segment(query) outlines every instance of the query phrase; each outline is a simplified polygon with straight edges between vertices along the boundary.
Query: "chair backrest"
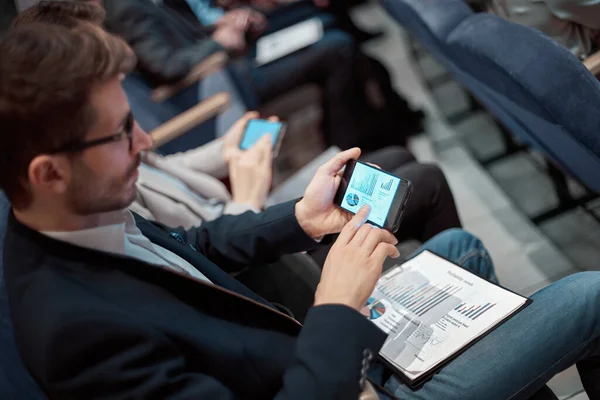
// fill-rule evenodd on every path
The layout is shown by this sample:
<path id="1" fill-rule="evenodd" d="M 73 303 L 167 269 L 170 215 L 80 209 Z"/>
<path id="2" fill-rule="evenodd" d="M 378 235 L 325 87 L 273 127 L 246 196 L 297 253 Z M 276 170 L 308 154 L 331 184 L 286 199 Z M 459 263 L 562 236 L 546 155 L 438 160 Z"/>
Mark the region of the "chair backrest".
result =
<path id="1" fill-rule="evenodd" d="M 464 21 L 473 16 L 473 12 L 464 0 L 380 0 L 382 5 L 393 19 L 412 36 L 418 40 L 427 50 L 434 57 L 458 80 L 468 87 L 472 94 L 487 107 L 496 107 L 495 101 L 487 95 L 483 86 L 471 76 L 461 69 L 457 55 L 450 53 L 447 43 L 447 37 Z M 506 119 L 505 123 L 509 129 L 518 128 L 514 121 Z"/>
<path id="2" fill-rule="evenodd" d="M 600 192 L 600 136 L 597 132 L 600 126 L 600 84 L 578 59 L 567 50 L 536 30 L 513 23 L 489 14 L 477 14 L 465 20 L 448 35 L 446 46 L 467 78 L 456 76 L 468 89 L 475 88 L 475 95 L 481 98 L 492 113 L 508 126 L 513 133 L 544 153 L 561 168 L 593 190 Z"/>
<path id="3" fill-rule="evenodd" d="M 2 255 L 4 240 L 4 236 L 6 229 L 6 222 L 10 205 L 4 193 L 0 191 L 0 390 L 1 398 L 6 399 L 12 399 L 35 400 L 46 398 L 26 369 L 21 359 L 16 346 L 8 303 L 7 294 L 4 285 L 2 261 Z"/>
<path id="4" fill-rule="evenodd" d="M 380 0 L 381 4 L 389 14 L 393 18 L 425 47 L 435 57 L 451 71 L 454 67 L 452 59 L 446 52 L 445 41 L 448 34 L 465 19 L 474 14 L 464 0 Z"/>

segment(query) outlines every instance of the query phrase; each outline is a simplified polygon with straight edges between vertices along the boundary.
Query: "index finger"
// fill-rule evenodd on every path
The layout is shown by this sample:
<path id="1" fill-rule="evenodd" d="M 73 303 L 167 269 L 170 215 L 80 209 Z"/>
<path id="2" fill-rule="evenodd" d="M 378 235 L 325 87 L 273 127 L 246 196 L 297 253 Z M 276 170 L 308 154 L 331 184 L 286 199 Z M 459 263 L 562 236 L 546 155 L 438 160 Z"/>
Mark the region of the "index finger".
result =
<path id="1" fill-rule="evenodd" d="M 327 175 L 332 176 L 338 173 L 345 165 L 350 159 L 356 159 L 360 158 L 361 150 L 356 147 L 339 153 L 319 168 L 319 172 Z"/>
<path id="2" fill-rule="evenodd" d="M 354 237 L 358 231 L 364 224 L 367 220 L 369 216 L 371 209 L 369 205 L 363 205 L 359 210 L 354 216 L 344 227 L 340 233 L 336 242 L 342 245 L 347 245 Z"/>

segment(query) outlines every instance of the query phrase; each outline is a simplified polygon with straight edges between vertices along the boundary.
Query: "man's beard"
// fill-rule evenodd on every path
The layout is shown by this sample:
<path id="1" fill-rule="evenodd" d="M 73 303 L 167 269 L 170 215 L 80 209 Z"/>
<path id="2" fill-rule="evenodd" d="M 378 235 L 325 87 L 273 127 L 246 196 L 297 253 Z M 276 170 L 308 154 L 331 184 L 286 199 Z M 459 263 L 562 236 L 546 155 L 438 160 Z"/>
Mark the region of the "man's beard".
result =
<path id="1" fill-rule="evenodd" d="M 130 183 L 141 162 L 141 156 L 138 155 L 135 162 L 127 170 L 123 178 L 118 180 L 110 181 L 103 180 L 102 177 L 95 177 L 85 166 L 81 165 L 77 170 L 78 172 L 74 175 L 70 192 L 70 205 L 74 213 L 81 215 L 88 215 L 119 210 L 126 208 L 135 200 L 137 192 L 135 184 Z"/>

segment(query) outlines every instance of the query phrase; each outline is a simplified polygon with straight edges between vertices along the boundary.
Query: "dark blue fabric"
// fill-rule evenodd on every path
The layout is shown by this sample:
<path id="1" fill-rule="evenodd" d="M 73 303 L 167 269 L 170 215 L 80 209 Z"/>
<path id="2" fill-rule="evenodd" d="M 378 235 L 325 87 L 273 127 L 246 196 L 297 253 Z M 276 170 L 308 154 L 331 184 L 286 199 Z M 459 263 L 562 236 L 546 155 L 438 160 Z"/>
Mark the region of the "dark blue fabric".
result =
<path id="1" fill-rule="evenodd" d="M 381 4 L 391 16 L 422 44 L 441 62 L 452 71 L 454 63 L 450 55 L 446 54 L 445 41 L 448 34 L 465 19 L 474 14 L 463 0 L 380 0 Z"/>
<path id="2" fill-rule="evenodd" d="M 44 395 L 26 369 L 19 355 L 16 345 L 13 332 L 13 328 L 8 305 L 7 293 L 4 287 L 4 277 L 2 265 L 2 257 L 7 217 L 10 206 L 4 193 L 0 191 L 0 394 L 2 399 L 19 399 L 28 400 L 45 399 Z"/>
<path id="3" fill-rule="evenodd" d="M 498 114 L 499 109 L 505 115 L 498 115 L 503 122 L 511 118 L 520 126 L 512 132 L 545 153 L 562 168 L 596 191 L 600 191 L 600 178 L 596 172 L 600 167 L 600 137 L 597 133 L 600 122 L 600 84 L 578 59 L 567 50 L 536 30 L 509 22 L 490 14 L 478 14 L 464 21 L 447 37 L 447 51 L 455 57 L 466 74 L 473 78 L 471 83 L 464 82 L 469 88 L 473 87 L 473 80 L 478 81 L 480 98 L 487 98 L 492 113 Z"/>
<path id="4" fill-rule="evenodd" d="M 596 173 L 600 168 L 600 136 L 596 133 L 600 123 L 600 84 L 570 52 L 536 30 L 509 22 L 491 14 L 473 14 L 462 0 L 380 0 L 390 15 L 423 44 L 434 57 L 440 62 L 493 114 L 514 134 L 549 157 L 560 168 L 586 185 L 591 189 L 600 192 L 600 176 Z"/>

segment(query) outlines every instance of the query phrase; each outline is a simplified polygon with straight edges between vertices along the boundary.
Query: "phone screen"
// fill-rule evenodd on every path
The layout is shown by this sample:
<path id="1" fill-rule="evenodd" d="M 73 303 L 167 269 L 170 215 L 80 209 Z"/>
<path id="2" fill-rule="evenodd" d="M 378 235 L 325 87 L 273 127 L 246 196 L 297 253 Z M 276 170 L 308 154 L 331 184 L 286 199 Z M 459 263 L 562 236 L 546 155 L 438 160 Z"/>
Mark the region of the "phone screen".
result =
<path id="1" fill-rule="evenodd" d="M 370 205 L 371 211 L 368 220 L 369 221 L 379 226 L 384 227 L 389 212 L 394 200 L 396 193 L 401 181 L 401 179 L 370 166 L 357 162 L 354 169 L 346 190 L 341 201 L 341 207 L 355 214 L 364 204 Z"/>
<path id="2" fill-rule="evenodd" d="M 275 146 L 282 127 L 282 122 L 273 122 L 266 120 L 255 119 L 248 121 L 245 131 L 240 143 L 240 149 L 246 150 L 253 146 L 261 137 L 267 134 L 271 134 L 272 140 L 272 145 Z"/>

